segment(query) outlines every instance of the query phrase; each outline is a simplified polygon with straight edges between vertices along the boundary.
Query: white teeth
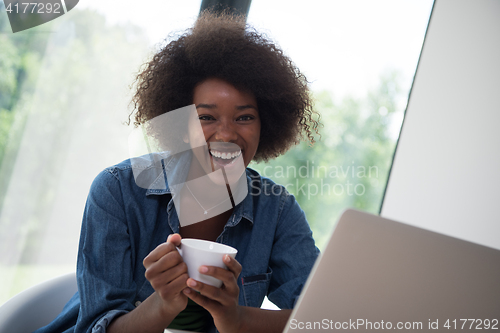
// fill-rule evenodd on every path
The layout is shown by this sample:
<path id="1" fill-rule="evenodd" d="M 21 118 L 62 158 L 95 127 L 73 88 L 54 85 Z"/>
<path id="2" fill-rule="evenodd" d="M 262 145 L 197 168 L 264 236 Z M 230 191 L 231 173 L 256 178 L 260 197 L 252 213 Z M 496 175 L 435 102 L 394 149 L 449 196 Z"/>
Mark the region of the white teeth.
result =
<path id="1" fill-rule="evenodd" d="M 233 159 L 241 155 L 241 150 L 237 152 L 232 153 L 228 152 L 221 152 L 213 150 L 210 150 L 210 153 L 214 156 L 218 158 L 225 159 Z"/>

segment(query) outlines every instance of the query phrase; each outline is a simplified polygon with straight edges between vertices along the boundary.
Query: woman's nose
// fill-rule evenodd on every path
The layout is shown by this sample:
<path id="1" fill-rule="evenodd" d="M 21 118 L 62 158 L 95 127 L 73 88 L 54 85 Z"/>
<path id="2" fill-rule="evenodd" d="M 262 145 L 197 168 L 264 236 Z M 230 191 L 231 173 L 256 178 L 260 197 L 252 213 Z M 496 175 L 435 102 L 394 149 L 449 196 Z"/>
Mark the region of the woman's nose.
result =
<path id="1" fill-rule="evenodd" d="M 221 121 L 217 128 L 215 138 L 217 141 L 226 142 L 231 142 L 236 141 L 237 137 L 237 134 L 233 124 L 231 122 L 227 121 Z"/>

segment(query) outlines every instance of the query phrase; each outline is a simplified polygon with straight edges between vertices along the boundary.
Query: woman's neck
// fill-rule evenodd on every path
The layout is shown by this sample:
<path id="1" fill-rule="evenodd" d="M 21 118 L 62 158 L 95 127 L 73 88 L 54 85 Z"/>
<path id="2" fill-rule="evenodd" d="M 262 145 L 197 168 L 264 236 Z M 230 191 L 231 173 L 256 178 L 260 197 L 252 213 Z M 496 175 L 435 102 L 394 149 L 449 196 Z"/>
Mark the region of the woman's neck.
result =
<path id="1" fill-rule="evenodd" d="M 231 216 L 234 209 L 229 209 L 231 210 L 226 211 L 219 215 L 215 216 L 203 221 L 185 226 L 180 228 L 180 235 L 184 238 L 192 238 L 208 240 L 212 241 L 216 241 L 219 236 L 223 231 L 225 225 Z"/>

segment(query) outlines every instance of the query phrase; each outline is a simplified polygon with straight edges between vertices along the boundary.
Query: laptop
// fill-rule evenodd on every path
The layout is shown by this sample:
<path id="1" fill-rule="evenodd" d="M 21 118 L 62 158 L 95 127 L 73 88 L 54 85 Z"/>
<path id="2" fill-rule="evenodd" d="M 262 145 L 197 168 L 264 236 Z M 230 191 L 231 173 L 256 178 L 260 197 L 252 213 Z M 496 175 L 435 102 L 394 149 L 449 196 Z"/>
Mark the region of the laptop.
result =
<path id="1" fill-rule="evenodd" d="M 500 251 L 498 250 L 355 210 L 346 210 L 339 220 L 325 249 L 316 262 L 285 328 L 284 332 L 319 332 L 338 330 L 376 331 L 393 330 L 416 330 L 420 332 L 485 330 L 500 330 Z"/>

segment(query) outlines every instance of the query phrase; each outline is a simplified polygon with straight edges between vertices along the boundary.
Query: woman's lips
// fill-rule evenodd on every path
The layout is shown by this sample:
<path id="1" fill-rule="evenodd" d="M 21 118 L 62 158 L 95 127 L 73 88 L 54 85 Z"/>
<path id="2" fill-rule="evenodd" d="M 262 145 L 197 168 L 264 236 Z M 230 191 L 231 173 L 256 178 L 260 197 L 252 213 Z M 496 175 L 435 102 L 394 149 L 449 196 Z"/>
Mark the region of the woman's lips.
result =
<path id="1" fill-rule="evenodd" d="M 237 157 L 241 154 L 241 150 L 231 152 L 229 151 L 220 151 L 212 149 L 210 149 L 210 154 L 215 157 L 217 158 L 226 159 L 233 159 Z"/>
<path id="2" fill-rule="evenodd" d="M 233 164 L 242 154 L 242 150 L 234 151 L 225 151 L 213 149 L 210 149 L 209 151 L 215 163 L 221 166 L 226 167 Z"/>

